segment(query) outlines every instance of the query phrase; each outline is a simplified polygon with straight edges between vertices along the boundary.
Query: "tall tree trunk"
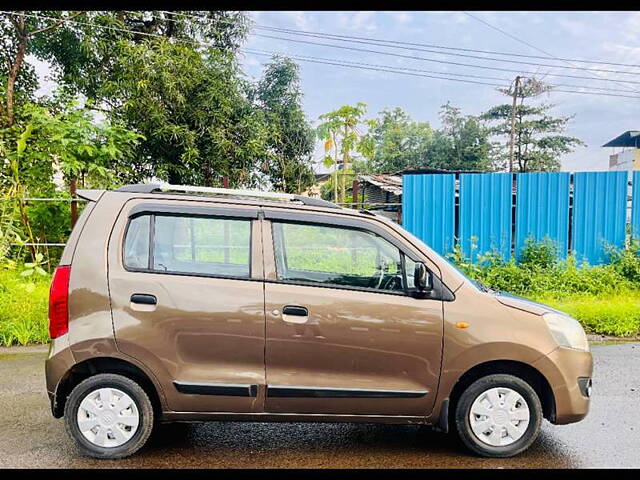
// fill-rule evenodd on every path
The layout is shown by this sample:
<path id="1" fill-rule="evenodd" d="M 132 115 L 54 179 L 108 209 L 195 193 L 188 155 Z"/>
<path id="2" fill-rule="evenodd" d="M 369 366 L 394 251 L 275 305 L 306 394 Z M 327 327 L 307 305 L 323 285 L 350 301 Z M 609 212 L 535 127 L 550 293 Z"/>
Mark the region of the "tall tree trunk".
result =
<path id="1" fill-rule="evenodd" d="M 10 67 L 7 79 L 6 106 L 6 117 L 5 122 L 7 127 L 11 127 L 14 123 L 14 101 L 15 83 L 26 54 L 27 42 L 28 37 L 24 34 L 20 34 L 19 39 L 18 46 L 14 60 Z"/>

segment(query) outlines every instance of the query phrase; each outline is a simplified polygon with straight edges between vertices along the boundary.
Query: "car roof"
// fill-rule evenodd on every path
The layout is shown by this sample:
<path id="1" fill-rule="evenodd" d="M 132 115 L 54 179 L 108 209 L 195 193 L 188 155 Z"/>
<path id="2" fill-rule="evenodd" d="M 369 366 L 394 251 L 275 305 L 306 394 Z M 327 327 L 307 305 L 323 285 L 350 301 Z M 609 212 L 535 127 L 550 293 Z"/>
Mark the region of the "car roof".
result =
<path id="1" fill-rule="evenodd" d="M 127 185 L 114 190 L 113 193 L 124 194 L 132 198 L 141 198 L 159 200 L 188 200 L 262 207 L 286 208 L 309 213 L 317 212 L 364 217 L 386 218 L 364 209 L 359 210 L 342 207 L 334 203 L 322 199 L 293 194 L 231 189 L 165 184 L 138 184 L 136 185 Z M 105 191 L 101 190 L 78 190 L 76 195 L 90 201 L 97 201 Z"/>

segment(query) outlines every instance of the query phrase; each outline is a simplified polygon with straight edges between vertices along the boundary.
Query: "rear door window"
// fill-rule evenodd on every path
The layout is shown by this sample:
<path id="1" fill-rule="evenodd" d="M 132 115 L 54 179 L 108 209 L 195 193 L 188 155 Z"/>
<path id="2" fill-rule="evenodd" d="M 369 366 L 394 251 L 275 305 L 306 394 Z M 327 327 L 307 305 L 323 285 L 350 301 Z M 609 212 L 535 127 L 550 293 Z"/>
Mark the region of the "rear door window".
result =
<path id="1" fill-rule="evenodd" d="M 216 217 L 153 214 L 140 216 L 131 220 L 127 233 L 124 256 L 126 267 L 132 269 L 143 269 L 156 272 L 220 276 L 246 278 L 250 277 L 251 220 Z M 144 249 L 144 229 L 143 225 L 147 225 L 147 258 L 141 253 Z M 149 250 L 149 237 L 152 246 Z"/>

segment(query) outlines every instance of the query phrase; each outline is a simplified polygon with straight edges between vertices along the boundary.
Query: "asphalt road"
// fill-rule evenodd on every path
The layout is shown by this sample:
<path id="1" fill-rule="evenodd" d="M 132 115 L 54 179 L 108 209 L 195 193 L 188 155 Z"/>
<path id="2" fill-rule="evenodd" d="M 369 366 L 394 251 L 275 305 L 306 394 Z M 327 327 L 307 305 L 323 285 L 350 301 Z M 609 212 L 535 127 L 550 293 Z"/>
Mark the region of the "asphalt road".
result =
<path id="1" fill-rule="evenodd" d="M 545 421 L 540 437 L 528 451 L 513 459 L 484 459 L 469 455 L 452 436 L 433 432 L 425 427 L 353 424 L 269 423 L 216 422 L 212 423 L 163 425 L 154 433 L 145 447 L 132 457 L 116 461 L 100 461 L 80 456 L 65 432 L 63 422 L 51 417 L 45 391 L 43 362 L 46 354 L 42 349 L 0 349 L 0 467 L 9 468 L 139 467 L 312 468 L 433 468 L 482 467 L 486 468 L 513 467 L 560 468 L 585 467 L 640 467 L 640 344 L 596 345 L 591 348 L 595 359 L 594 391 L 590 414 L 580 423 L 564 426 L 554 426 Z"/>

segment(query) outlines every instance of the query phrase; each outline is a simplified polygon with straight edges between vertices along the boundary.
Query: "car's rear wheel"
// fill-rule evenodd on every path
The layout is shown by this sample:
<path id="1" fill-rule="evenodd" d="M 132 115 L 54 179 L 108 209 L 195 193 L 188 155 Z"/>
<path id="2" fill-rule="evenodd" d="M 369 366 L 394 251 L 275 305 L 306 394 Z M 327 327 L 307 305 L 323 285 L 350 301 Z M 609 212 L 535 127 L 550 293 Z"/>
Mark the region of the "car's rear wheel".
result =
<path id="1" fill-rule="evenodd" d="M 516 376 L 504 374 L 494 374 L 478 379 L 466 388 L 458 400 L 455 411 L 455 422 L 458 435 L 464 444 L 475 453 L 488 457 L 508 457 L 516 455 L 527 449 L 538 436 L 543 415 L 540 401 L 536 393 L 528 383 Z"/>
<path id="2" fill-rule="evenodd" d="M 153 409 L 147 394 L 137 383 L 126 377 L 114 374 L 99 374 L 84 380 L 73 389 L 65 405 L 65 423 L 67 431 L 74 440 L 83 454 L 98 458 L 122 458 L 133 454 L 145 444 L 153 427 Z"/>

